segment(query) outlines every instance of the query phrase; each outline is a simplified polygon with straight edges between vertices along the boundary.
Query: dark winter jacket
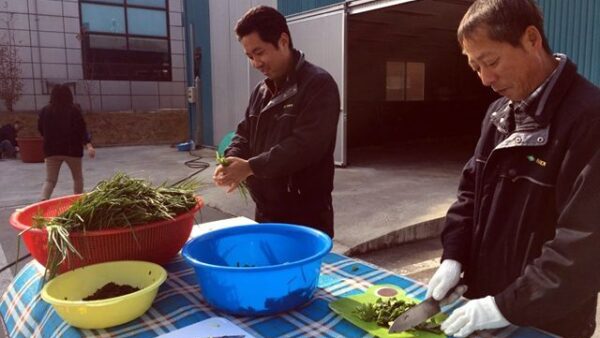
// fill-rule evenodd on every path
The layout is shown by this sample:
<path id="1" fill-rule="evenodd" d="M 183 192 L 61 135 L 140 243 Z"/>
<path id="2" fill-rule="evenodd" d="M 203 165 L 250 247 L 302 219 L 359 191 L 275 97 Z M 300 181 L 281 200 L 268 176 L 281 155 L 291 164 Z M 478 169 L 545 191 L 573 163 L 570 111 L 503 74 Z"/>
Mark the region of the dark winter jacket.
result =
<path id="1" fill-rule="evenodd" d="M 266 80 L 257 85 L 251 96 L 244 120 L 239 124 L 231 145 L 226 151 L 226 155 L 248 159 L 254 175 L 249 177 L 246 182 L 259 211 L 266 214 L 291 215 L 316 213 L 326 210 L 331 211 L 331 193 L 333 188 L 334 166 L 333 154 L 335 145 L 337 125 L 340 112 L 340 99 L 337 86 L 331 75 L 324 70 L 304 60 L 304 55 L 294 50 L 296 66 L 294 71 L 273 98 Z"/>
<path id="2" fill-rule="evenodd" d="M 503 97 L 490 106 L 482 125 L 482 133 L 473 156 L 464 169 L 457 200 L 449 210 L 443 235 L 444 259 L 458 260 L 463 264 L 465 280 L 469 287 L 468 298 L 475 298 L 492 295 L 505 318 L 515 325 L 536 327 L 566 337 L 589 337 L 594 332 L 596 304 L 600 281 L 600 90 L 576 73 L 576 66 L 568 60 L 543 108 L 537 110 L 534 119 L 540 126 L 537 130 L 502 134 L 491 122 L 492 114 L 504 111 L 508 101 Z"/>
<path id="3" fill-rule="evenodd" d="M 16 136 L 17 138 L 17 132 L 13 124 L 4 124 L 0 129 L 0 141 L 2 141 L 6 140 L 10 141 L 12 145 L 16 147 L 17 145 Z"/>
<path id="4" fill-rule="evenodd" d="M 43 108 L 40 113 L 38 119 L 38 129 L 40 133 L 44 138 L 44 152 L 46 157 L 59 155 L 64 156 L 79 157 L 83 157 L 83 146 L 90 142 L 90 137 L 87 131 L 85 122 L 82 115 L 80 108 L 74 105 L 60 109 L 55 109 L 53 106 L 49 105 Z"/>

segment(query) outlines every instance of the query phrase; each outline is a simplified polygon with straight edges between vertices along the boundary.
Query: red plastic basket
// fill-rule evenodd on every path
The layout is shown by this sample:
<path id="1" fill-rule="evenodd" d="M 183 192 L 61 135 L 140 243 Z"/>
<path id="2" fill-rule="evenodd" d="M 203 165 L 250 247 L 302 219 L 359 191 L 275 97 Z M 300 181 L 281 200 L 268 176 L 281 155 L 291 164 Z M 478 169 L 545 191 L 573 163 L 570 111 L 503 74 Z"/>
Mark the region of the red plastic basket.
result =
<path id="1" fill-rule="evenodd" d="M 174 219 L 155 222 L 126 228 L 70 233 L 70 241 L 84 259 L 80 259 L 77 255 L 69 253 L 68 261 L 61 264 L 59 271 L 63 272 L 84 266 L 108 261 L 125 260 L 137 260 L 148 261 L 160 264 L 164 264 L 171 260 L 181 249 L 189 237 L 193 226 L 195 213 L 202 208 L 204 204 L 202 198 L 197 196 L 197 205 L 188 212 L 178 215 Z M 11 225 L 20 232 L 28 229 L 32 224 L 34 216 L 39 215 L 46 217 L 55 217 L 70 207 L 72 203 L 81 197 L 81 195 L 71 195 L 40 202 L 15 211 L 10 218 Z M 48 247 L 46 230 L 34 228 L 23 233 L 22 237 L 29 251 L 38 262 L 45 266 L 47 261 Z"/>

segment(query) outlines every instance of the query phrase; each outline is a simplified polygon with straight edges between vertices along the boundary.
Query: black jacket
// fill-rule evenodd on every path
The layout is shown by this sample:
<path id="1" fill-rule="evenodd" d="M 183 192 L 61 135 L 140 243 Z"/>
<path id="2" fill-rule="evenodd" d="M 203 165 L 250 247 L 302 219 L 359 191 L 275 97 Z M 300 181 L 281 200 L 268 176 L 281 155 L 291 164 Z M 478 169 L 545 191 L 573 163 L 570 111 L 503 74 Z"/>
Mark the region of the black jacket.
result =
<path id="1" fill-rule="evenodd" d="M 12 145 L 16 147 L 17 145 L 16 136 L 17 138 L 17 132 L 13 124 L 4 124 L 0 129 L 0 141 L 2 141 L 6 140 L 10 141 Z"/>
<path id="2" fill-rule="evenodd" d="M 87 131 L 85 122 L 81 113 L 80 108 L 74 105 L 60 109 L 56 109 L 50 105 L 43 107 L 38 118 L 38 129 L 40 133 L 44 138 L 44 152 L 46 157 L 59 155 L 64 156 L 79 157 L 83 157 L 83 145 L 90 143 L 90 137 Z"/>
<path id="3" fill-rule="evenodd" d="M 594 331 L 596 304 L 600 283 L 600 90 L 576 73 L 576 66 L 568 60 L 542 110 L 538 109 L 534 118 L 541 128 L 528 132 L 514 132 L 509 135 L 501 134 L 490 121 L 492 113 L 500 111 L 509 103 L 504 97 L 490 106 L 482 125 L 482 133 L 473 156 L 464 169 L 457 200 L 450 208 L 442 236 L 444 251 L 442 259 L 454 259 L 463 263 L 465 280 L 469 287 L 468 295 L 471 299 L 493 294 L 501 312 L 511 323 L 522 326 L 534 326 L 562 336 L 573 337 L 590 337 Z"/>
<path id="4" fill-rule="evenodd" d="M 254 174 L 247 179 L 247 184 L 258 210 L 270 214 L 292 214 L 316 212 L 331 209 L 331 193 L 333 188 L 334 166 L 333 154 L 335 145 L 337 126 L 340 110 L 340 100 L 337 86 L 331 75 L 324 70 L 304 60 L 304 55 L 297 51 L 293 51 L 296 64 L 295 70 L 275 96 L 272 96 L 265 80 L 258 84 L 251 95 L 244 119 L 238 126 L 230 147 L 224 152 L 228 156 L 236 156 L 248 160 Z"/>

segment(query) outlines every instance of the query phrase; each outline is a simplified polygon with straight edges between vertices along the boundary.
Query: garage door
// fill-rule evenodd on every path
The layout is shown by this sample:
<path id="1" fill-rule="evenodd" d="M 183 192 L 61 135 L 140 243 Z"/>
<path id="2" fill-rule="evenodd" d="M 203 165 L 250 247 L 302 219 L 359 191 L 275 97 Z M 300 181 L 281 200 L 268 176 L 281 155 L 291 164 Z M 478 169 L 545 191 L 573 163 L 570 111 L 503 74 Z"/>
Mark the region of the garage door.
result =
<path id="1" fill-rule="evenodd" d="M 337 83 L 341 98 L 341 109 L 339 119 L 336 146 L 334 154 L 336 165 L 346 166 L 346 132 L 345 87 L 345 54 L 346 42 L 345 25 L 346 17 L 344 5 L 336 5 L 317 11 L 288 17 L 288 23 L 295 48 L 304 52 L 308 61 L 323 68 L 329 72 Z"/>

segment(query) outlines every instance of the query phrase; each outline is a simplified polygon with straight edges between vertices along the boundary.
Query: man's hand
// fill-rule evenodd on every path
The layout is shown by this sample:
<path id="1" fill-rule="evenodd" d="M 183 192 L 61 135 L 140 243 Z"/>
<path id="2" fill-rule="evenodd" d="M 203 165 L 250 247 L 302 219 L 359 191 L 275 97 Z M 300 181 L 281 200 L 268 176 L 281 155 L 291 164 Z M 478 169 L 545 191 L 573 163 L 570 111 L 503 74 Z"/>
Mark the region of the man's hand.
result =
<path id="1" fill-rule="evenodd" d="M 429 283 L 426 298 L 432 297 L 438 301 L 443 299 L 451 288 L 459 283 L 462 265 L 457 261 L 449 259 L 444 260 L 431 279 Z"/>
<path id="2" fill-rule="evenodd" d="M 473 332 L 478 330 L 499 328 L 511 325 L 504 317 L 499 310 L 492 295 L 488 297 L 471 300 L 461 307 L 457 309 L 442 323 L 441 328 L 446 335 L 457 337 L 467 337 Z"/>
<path id="3" fill-rule="evenodd" d="M 213 180 L 217 186 L 224 186 L 228 187 L 228 193 L 236 189 L 240 183 L 253 174 L 253 173 L 248 161 L 237 157 L 227 157 L 225 160 L 228 165 L 218 165 L 213 175 Z"/>

